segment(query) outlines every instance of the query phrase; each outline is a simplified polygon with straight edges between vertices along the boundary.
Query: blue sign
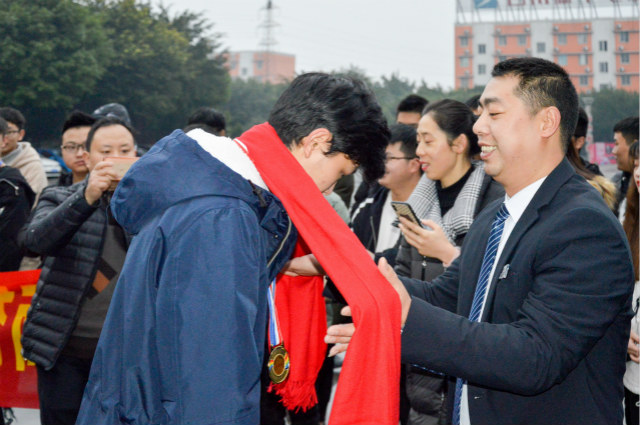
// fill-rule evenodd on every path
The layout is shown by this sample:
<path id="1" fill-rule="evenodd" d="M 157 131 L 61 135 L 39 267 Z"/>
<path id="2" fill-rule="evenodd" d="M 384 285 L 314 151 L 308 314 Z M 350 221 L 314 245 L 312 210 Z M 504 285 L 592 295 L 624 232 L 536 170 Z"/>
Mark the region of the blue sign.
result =
<path id="1" fill-rule="evenodd" d="M 498 7 L 498 0 L 474 0 L 475 6 L 476 9 L 487 8 L 492 8 L 494 9 Z"/>

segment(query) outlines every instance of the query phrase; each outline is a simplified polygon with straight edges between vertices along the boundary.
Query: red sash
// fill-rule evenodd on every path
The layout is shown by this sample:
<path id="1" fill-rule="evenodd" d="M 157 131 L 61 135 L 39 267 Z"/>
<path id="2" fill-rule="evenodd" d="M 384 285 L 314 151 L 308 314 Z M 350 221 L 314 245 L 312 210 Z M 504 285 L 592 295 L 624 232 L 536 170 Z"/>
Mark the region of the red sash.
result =
<path id="1" fill-rule="evenodd" d="M 282 142 L 271 125 L 266 123 L 253 127 L 238 138 L 248 149 L 247 153 L 271 192 L 281 200 L 304 242 L 299 241 L 294 253 L 296 257 L 312 252 L 350 305 L 357 331 L 352 339 L 344 361 L 333 404 L 330 424 L 376 424 L 397 425 L 399 414 L 400 340 L 401 305 L 396 292 L 381 274 L 358 239 L 331 207 L 312 180 Z M 317 402 L 314 384 L 326 350 L 323 340 L 326 329 L 326 320 L 322 289 L 322 279 L 318 277 L 289 277 L 280 275 L 277 280 L 276 303 L 284 344 L 292 360 L 288 380 L 274 386 L 287 408 L 310 408 Z"/>

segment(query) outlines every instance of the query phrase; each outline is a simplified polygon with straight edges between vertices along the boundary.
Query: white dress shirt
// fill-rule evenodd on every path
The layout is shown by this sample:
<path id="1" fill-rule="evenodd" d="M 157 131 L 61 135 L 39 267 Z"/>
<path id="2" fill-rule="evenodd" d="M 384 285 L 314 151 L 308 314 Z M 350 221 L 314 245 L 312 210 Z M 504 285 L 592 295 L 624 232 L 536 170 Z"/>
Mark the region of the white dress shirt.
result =
<path id="1" fill-rule="evenodd" d="M 489 293 L 490 287 L 498 261 L 512 231 L 532 199 L 546 178 L 546 176 L 523 188 L 512 197 L 505 195 L 505 204 L 508 211 L 509 215 L 504 224 L 503 230 L 492 269 L 489 278 L 489 283 L 485 292 L 480 315 L 482 317 L 487 295 Z M 462 391 L 460 413 L 460 425 L 471 425 L 469 413 L 467 386 L 465 382 Z"/>

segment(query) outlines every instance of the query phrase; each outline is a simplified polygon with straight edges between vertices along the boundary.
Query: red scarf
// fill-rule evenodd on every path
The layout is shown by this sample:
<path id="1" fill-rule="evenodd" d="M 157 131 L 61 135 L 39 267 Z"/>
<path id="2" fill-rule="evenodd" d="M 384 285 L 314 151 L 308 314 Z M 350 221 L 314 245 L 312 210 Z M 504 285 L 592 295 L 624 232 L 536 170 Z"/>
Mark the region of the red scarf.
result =
<path id="1" fill-rule="evenodd" d="M 267 123 L 253 127 L 238 138 L 248 149 L 247 153 L 271 192 L 280 199 L 304 242 L 299 241 L 293 256 L 305 255 L 310 249 L 350 305 L 357 331 L 352 339 L 344 361 L 333 404 L 330 424 L 374 424 L 397 425 L 399 414 L 400 340 L 400 303 L 396 292 L 380 273 L 361 243 L 325 199 L 315 184 L 282 142 L 271 125 Z M 323 340 L 326 329 L 326 320 L 322 291 L 322 279 L 318 277 L 288 277 L 280 275 L 277 281 L 276 303 L 284 344 L 290 355 L 291 365 L 288 380 L 274 387 L 287 408 L 308 408 L 317 403 L 314 384 L 326 350 Z"/>

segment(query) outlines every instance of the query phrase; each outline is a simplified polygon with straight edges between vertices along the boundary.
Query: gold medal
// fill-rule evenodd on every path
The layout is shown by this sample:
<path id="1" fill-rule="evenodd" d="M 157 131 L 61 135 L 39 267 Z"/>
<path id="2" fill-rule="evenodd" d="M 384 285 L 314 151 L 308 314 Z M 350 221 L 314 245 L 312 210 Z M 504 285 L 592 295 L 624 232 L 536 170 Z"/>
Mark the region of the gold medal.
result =
<path id="1" fill-rule="evenodd" d="M 270 379 L 276 384 L 282 383 L 288 376 L 290 368 L 290 362 L 288 353 L 282 344 L 272 348 L 268 361 L 268 370 Z"/>

